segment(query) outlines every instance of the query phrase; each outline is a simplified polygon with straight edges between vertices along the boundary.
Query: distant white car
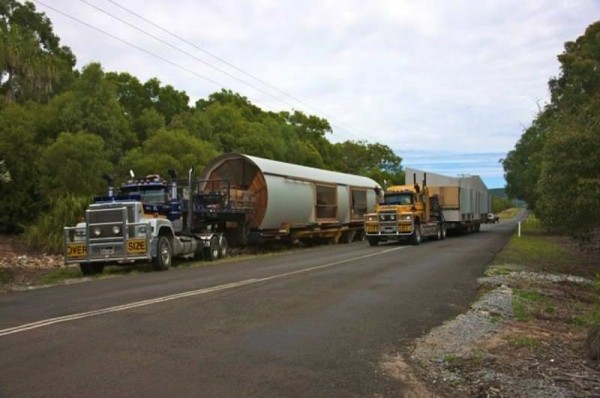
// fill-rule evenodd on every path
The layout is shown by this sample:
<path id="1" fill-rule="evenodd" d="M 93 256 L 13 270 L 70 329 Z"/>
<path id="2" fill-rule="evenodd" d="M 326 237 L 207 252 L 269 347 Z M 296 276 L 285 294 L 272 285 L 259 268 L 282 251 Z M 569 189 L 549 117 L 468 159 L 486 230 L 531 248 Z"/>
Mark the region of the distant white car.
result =
<path id="1" fill-rule="evenodd" d="M 498 223 L 499 221 L 499 216 L 498 216 L 493 213 L 489 213 L 487 214 L 486 223 Z"/>

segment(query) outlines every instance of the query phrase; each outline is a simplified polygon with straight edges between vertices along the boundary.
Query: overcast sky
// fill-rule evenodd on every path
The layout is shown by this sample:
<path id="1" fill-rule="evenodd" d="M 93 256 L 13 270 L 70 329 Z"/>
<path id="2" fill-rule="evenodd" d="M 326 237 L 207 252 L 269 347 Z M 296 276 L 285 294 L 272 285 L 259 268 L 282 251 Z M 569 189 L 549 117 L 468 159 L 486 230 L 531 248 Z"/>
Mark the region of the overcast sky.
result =
<path id="1" fill-rule="evenodd" d="M 565 42 L 574 40 L 583 34 L 587 26 L 600 19 L 600 0 L 509 0 L 477 1 L 455 0 L 396 1 L 264 0 L 237 1 L 223 0 L 114 0 L 35 0 L 37 9 L 48 14 L 63 45 L 70 46 L 78 59 L 78 69 L 91 62 L 100 62 L 106 71 L 123 71 L 135 75 L 143 82 L 154 77 L 187 93 L 193 102 L 223 88 L 238 92 L 263 109 L 274 111 L 295 109 L 327 118 L 334 127 L 330 141 L 361 140 L 385 144 L 403 159 L 403 165 L 452 176 L 459 174 L 478 174 L 490 188 L 504 187 L 503 170 L 498 161 L 511 149 L 535 116 L 538 108 L 548 101 L 547 80 L 559 73 L 558 55 L 563 51 Z"/>

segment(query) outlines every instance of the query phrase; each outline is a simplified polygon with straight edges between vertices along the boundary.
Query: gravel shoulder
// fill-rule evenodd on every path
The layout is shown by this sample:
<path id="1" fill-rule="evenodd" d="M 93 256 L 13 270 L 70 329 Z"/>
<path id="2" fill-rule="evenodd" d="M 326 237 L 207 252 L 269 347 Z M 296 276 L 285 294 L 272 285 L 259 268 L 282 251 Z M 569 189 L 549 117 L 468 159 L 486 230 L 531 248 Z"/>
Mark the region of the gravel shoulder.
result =
<path id="1" fill-rule="evenodd" d="M 407 397 L 600 397 L 600 361 L 590 359 L 586 354 L 584 346 L 589 327 L 588 316 L 600 307 L 597 282 L 591 277 L 600 269 L 597 258 L 590 256 L 579 263 L 582 267 L 566 266 L 570 271 L 577 270 L 582 276 L 561 273 L 565 268 L 543 264 L 529 265 L 504 264 L 491 266 L 484 277 L 479 279 L 480 297 L 468 311 L 434 329 L 414 342 L 408 351 L 383 357 L 380 366 L 388 375 L 404 382 L 408 387 Z"/>

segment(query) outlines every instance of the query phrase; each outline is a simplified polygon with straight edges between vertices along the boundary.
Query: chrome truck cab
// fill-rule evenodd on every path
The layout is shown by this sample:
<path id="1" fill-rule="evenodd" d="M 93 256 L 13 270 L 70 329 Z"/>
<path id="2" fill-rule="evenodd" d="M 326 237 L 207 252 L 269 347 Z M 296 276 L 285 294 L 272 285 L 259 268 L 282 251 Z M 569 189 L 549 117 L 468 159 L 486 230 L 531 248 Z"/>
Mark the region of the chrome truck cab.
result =
<path id="1" fill-rule="evenodd" d="M 66 264 L 78 263 L 84 276 L 101 273 L 105 265 L 123 265 L 138 261 L 151 262 L 155 270 L 165 270 L 170 268 L 172 256 L 194 256 L 207 254 L 208 258 L 213 259 L 226 255 L 227 243 L 222 233 L 203 231 L 193 234 L 183 231 L 182 209 L 184 200 L 178 192 L 174 174 L 170 182 L 166 182 L 157 175 L 150 175 L 143 178 L 131 180 L 121 186 L 120 192 L 116 196 L 109 180 L 109 195 L 96 198 L 86 211 L 84 220 L 80 221 L 75 227 L 64 227 L 64 255 Z"/>
<path id="2" fill-rule="evenodd" d="M 65 251 L 65 263 L 80 263 L 83 274 L 92 274 L 101 272 L 104 266 L 110 263 L 124 263 L 142 260 L 149 261 L 156 256 L 156 246 L 153 241 L 157 237 L 152 235 L 160 220 L 147 217 L 144 214 L 142 201 L 97 201 L 86 210 L 85 221 L 79 223 L 74 227 L 64 227 Z"/>

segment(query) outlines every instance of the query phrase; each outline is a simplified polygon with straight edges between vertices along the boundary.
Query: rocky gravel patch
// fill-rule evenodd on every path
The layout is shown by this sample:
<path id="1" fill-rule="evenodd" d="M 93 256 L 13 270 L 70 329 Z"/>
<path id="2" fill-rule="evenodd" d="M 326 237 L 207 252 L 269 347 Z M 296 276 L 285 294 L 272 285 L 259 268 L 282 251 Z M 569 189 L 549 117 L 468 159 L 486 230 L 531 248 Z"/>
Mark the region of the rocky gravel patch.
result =
<path id="1" fill-rule="evenodd" d="M 514 288 L 518 288 L 524 283 L 540 286 L 552 285 L 552 290 L 556 295 L 557 287 L 565 287 L 565 304 L 570 294 L 569 285 L 591 285 L 594 281 L 576 276 L 525 272 L 512 272 L 506 275 L 497 275 L 483 278 L 479 281 L 486 293 L 474 303 L 468 312 L 434 329 L 427 335 L 417 340 L 411 350 L 400 359 L 409 364 L 405 374 L 417 375 L 404 380 L 418 379 L 414 396 L 528 397 L 600 397 L 600 363 L 583 358 L 580 347 L 585 339 L 583 328 L 575 328 L 552 320 L 534 319 L 526 323 L 515 320 L 513 309 Z M 423 394 L 423 386 L 427 386 L 427 393 Z"/>

